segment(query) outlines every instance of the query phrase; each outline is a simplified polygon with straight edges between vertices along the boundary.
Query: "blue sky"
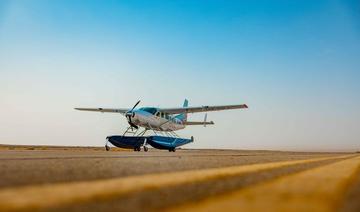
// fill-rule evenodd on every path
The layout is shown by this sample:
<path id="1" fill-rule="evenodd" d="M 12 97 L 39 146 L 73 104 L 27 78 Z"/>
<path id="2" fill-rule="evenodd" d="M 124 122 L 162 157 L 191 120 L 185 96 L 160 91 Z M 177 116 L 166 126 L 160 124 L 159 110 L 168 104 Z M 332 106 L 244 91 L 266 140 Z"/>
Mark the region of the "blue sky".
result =
<path id="1" fill-rule="evenodd" d="M 178 133 L 184 136 L 192 135 L 198 140 L 189 147 L 200 148 L 289 149 L 294 150 L 359 150 L 360 102 L 360 59 L 360 3 L 356 1 L 157 1 L 4 1 L 0 2 L 0 119 L 0 143 L 24 144 L 79 145 L 103 145 L 106 135 L 119 133 L 128 125 L 123 117 L 112 114 L 81 113 L 71 108 L 76 107 L 130 107 L 140 98 L 143 104 L 167 107 L 181 105 L 184 98 L 189 98 L 190 105 L 247 103 L 251 109 L 244 111 L 231 111 L 207 114 L 217 125 L 205 128 L 200 127 L 188 128 Z M 202 120 L 203 113 L 189 117 L 195 120 Z"/>

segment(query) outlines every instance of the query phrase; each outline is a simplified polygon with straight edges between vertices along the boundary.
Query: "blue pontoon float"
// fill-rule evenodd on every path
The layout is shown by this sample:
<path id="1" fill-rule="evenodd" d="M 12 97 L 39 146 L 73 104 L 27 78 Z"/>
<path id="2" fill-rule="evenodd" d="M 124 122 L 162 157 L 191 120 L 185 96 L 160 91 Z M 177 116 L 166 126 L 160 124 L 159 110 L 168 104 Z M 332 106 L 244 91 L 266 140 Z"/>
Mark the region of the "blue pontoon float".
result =
<path id="1" fill-rule="evenodd" d="M 123 136 L 116 135 L 112 136 L 108 136 L 107 139 L 110 143 L 117 147 L 129 149 L 134 149 L 134 151 L 140 151 L 142 146 L 144 147 L 144 151 L 148 151 L 148 148 L 145 146 L 148 144 L 155 148 L 160 149 L 165 149 L 170 151 L 175 152 L 176 148 L 183 145 L 190 143 L 194 141 L 194 138 L 188 139 L 176 137 L 161 136 L 157 135 L 151 136 Z M 106 150 L 108 150 L 111 148 L 106 145 Z"/>

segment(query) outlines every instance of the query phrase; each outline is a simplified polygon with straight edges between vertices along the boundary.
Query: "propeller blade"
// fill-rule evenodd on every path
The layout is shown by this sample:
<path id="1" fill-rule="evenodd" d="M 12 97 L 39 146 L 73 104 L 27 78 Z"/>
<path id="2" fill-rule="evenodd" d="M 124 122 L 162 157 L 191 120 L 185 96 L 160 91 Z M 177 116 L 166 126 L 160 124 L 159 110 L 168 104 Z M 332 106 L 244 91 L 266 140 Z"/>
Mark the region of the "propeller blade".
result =
<path id="1" fill-rule="evenodd" d="M 136 129 L 138 129 L 138 126 L 132 123 L 133 122 L 128 122 L 130 126 Z"/>
<path id="2" fill-rule="evenodd" d="M 133 111 L 140 102 L 140 99 L 133 107 L 130 111 L 131 113 Z"/>

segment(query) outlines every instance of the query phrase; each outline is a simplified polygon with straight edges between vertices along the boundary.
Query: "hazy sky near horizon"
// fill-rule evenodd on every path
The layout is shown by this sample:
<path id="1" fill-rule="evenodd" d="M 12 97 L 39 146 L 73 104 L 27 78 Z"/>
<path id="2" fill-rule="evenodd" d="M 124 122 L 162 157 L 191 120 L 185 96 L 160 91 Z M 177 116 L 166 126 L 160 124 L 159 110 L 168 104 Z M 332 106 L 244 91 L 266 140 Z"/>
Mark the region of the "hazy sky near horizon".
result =
<path id="1" fill-rule="evenodd" d="M 184 98 L 189 98 L 190 106 L 246 103 L 251 107 L 247 110 L 228 111 L 209 113 L 207 117 L 215 122 L 215 126 L 201 127 L 190 127 L 177 133 L 184 137 L 194 136 L 196 141 L 187 147 L 199 148 L 279 149 L 284 150 L 360 150 L 360 2 L 343 0 L 313 1 L 261 1 L 198 1 L 104 1 L 0 0 L 0 143 L 13 144 L 33 144 L 103 146 L 107 135 L 121 134 L 127 126 L 125 118 L 120 115 L 74 111 L 73 107 L 132 107 L 140 98 L 142 106 L 154 106 L 171 107 L 181 106 Z M 190 115 L 190 120 L 202 120 L 204 114 Z"/>

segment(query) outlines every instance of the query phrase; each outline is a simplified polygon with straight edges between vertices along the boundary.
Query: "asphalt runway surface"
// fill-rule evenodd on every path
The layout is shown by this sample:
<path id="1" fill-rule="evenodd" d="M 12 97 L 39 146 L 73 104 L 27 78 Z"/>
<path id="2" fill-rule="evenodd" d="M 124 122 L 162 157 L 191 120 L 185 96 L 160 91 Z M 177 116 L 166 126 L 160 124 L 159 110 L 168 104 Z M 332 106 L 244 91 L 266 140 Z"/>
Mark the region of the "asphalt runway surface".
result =
<path id="1" fill-rule="evenodd" d="M 272 189 L 279 192 L 279 196 L 283 196 L 277 185 L 291 184 L 298 185 L 300 180 L 309 178 L 313 181 L 319 180 L 319 188 L 313 188 L 315 193 L 323 192 L 321 196 L 328 195 L 331 201 L 325 202 L 314 196 L 316 206 L 324 211 L 359 211 L 360 191 L 360 163 L 359 154 L 351 153 L 319 153 L 267 151 L 219 150 L 177 150 L 176 153 L 151 149 L 147 152 L 115 151 L 107 152 L 101 149 L 92 148 L 42 149 L 37 148 L 23 149 L 12 148 L 11 150 L 4 148 L 0 150 L 0 210 L 10 210 L 79 211 L 135 211 L 174 210 L 185 210 L 208 211 L 212 208 L 217 209 L 228 207 L 229 211 L 237 211 L 243 209 L 233 202 L 241 201 L 249 203 L 243 195 L 254 195 L 259 201 L 252 204 L 241 204 L 248 209 L 259 211 L 263 211 L 264 202 L 270 201 L 262 198 L 255 191 L 267 188 L 267 192 Z M 321 182 L 327 181 L 333 185 L 333 190 L 322 191 Z M 285 194 L 291 197 L 304 193 L 301 186 L 293 191 L 297 195 Z M 265 208 L 278 210 L 277 206 L 282 204 L 275 204 Z M 305 174 L 310 171 L 316 174 L 309 176 Z M 330 172 L 344 173 L 342 176 Z M 291 206 L 295 207 L 298 202 L 294 202 Z M 255 189 L 243 194 L 248 189 Z M 306 188 L 307 180 L 303 180 Z M 228 196 L 235 192 L 236 196 Z M 306 189 L 311 194 L 311 189 Z"/>

